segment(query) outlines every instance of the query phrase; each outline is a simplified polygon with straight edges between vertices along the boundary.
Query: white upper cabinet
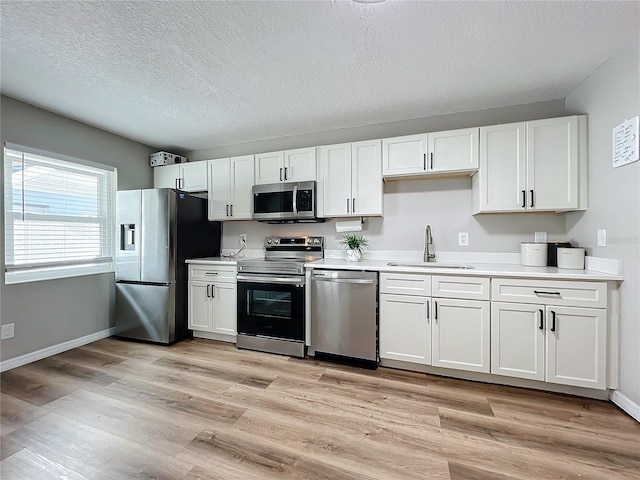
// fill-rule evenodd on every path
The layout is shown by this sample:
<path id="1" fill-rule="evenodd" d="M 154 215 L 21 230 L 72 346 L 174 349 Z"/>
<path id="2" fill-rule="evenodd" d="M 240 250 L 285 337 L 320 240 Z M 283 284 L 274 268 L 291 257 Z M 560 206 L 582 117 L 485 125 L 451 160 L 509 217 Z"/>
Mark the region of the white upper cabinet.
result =
<path id="1" fill-rule="evenodd" d="M 478 173 L 472 179 L 474 213 L 494 212 L 549 211 L 583 210 L 587 207 L 586 116 L 571 116 L 557 118 L 484 127 L 480 127 L 480 164 Z"/>
<path id="2" fill-rule="evenodd" d="M 418 134 L 382 139 L 383 163 L 383 174 L 385 177 L 413 175 L 426 173 L 427 167 L 426 158 L 427 138 L 427 134 Z"/>
<path id="3" fill-rule="evenodd" d="M 154 188 L 174 188 L 189 192 L 207 191 L 207 161 L 198 161 L 164 166 L 160 167 L 154 167 Z"/>
<path id="4" fill-rule="evenodd" d="M 208 204 L 209 220 L 242 220 L 251 219 L 252 194 L 254 159 L 253 155 L 211 160 L 207 162 L 209 166 L 208 171 L 209 175 Z"/>
<path id="5" fill-rule="evenodd" d="M 316 180 L 316 147 L 305 148 L 259 154 L 255 155 L 255 185 L 285 182 L 294 182 L 311 181 Z"/>
<path id="6" fill-rule="evenodd" d="M 430 133 L 427 135 L 428 141 L 428 159 L 427 172 L 432 173 L 459 172 L 475 172 L 478 168 L 478 156 L 479 128 L 472 128 Z"/>
<path id="7" fill-rule="evenodd" d="M 318 201 L 320 205 L 319 214 L 325 217 L 364 216 L 382 215 L 383 195 L 383 187 L 381 171 L 381 140 L 366 141 L 318 147 L 319 162 Z"/>
<path id="8" fill-rule="evenodd" d="M 383 159 L 383 174 L 384 178 L 463 174 L 474 173 L 478 167 L 478 157 L 479 127 L 446 131 L 382 139 Z"/>

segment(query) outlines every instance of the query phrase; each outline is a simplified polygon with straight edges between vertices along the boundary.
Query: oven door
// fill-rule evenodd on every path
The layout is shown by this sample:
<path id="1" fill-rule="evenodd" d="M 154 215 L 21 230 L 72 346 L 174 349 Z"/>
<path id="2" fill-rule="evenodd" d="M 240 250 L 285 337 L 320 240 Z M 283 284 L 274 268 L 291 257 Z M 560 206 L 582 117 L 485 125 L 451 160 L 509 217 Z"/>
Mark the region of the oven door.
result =
<path id="1" fill-rule="evenodd" d="M 303 276 L 270 276 L 243 274 L 237 276 L 238 306 L 237 312 L 238 324 L 238 333 L 248 335 L 291 340 L 304 342 L 305 336 L 305 280 Z"/>

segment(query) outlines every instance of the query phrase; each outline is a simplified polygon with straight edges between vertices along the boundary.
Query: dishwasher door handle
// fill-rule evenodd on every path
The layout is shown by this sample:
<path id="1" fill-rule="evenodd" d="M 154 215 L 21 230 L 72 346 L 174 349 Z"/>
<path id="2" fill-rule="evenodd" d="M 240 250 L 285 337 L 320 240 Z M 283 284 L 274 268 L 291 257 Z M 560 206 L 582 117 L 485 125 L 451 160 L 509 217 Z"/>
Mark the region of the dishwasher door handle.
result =
<path id="1" fill-rule="evenodd" d="M 312 276 L 312 281 L 319 281 L 337 283 L 361 284 L 374 284 L 375 282 L 374 280 L 356 279 L 349 279 L 335 278 L 319 276 Z"/>

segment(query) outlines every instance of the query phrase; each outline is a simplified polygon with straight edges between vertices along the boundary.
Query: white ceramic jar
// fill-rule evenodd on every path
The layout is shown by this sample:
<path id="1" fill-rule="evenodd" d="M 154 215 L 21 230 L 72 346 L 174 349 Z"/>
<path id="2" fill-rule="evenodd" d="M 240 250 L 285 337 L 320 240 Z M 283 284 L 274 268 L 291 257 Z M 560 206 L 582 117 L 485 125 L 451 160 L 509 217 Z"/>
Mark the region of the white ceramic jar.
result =
<path id="1" fill-rule="evenodd" d="M 547 266 L 547 243 L 521 242 L 521 264 L 525 266 Z"/>
<path id="2" fill-rule="evenodd" d="M 585 262 L 585 250 L 582 248 L 557 248 L 557 266 L 561 269 L 570 269 L 583 270 Z"/>

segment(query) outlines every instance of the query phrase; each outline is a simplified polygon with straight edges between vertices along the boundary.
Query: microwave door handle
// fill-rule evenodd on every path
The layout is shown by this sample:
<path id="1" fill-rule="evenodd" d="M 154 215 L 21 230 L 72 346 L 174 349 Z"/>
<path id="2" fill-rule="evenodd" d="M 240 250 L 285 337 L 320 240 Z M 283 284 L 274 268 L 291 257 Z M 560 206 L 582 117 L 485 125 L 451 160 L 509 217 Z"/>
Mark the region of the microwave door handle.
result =
<path id="1" fill-rule="evenodd" d="M 297 185 L 293 187 L 293 215 L 296 216 L 298 215 L 297 204 L 297 197 L 298 189 Z"/>

